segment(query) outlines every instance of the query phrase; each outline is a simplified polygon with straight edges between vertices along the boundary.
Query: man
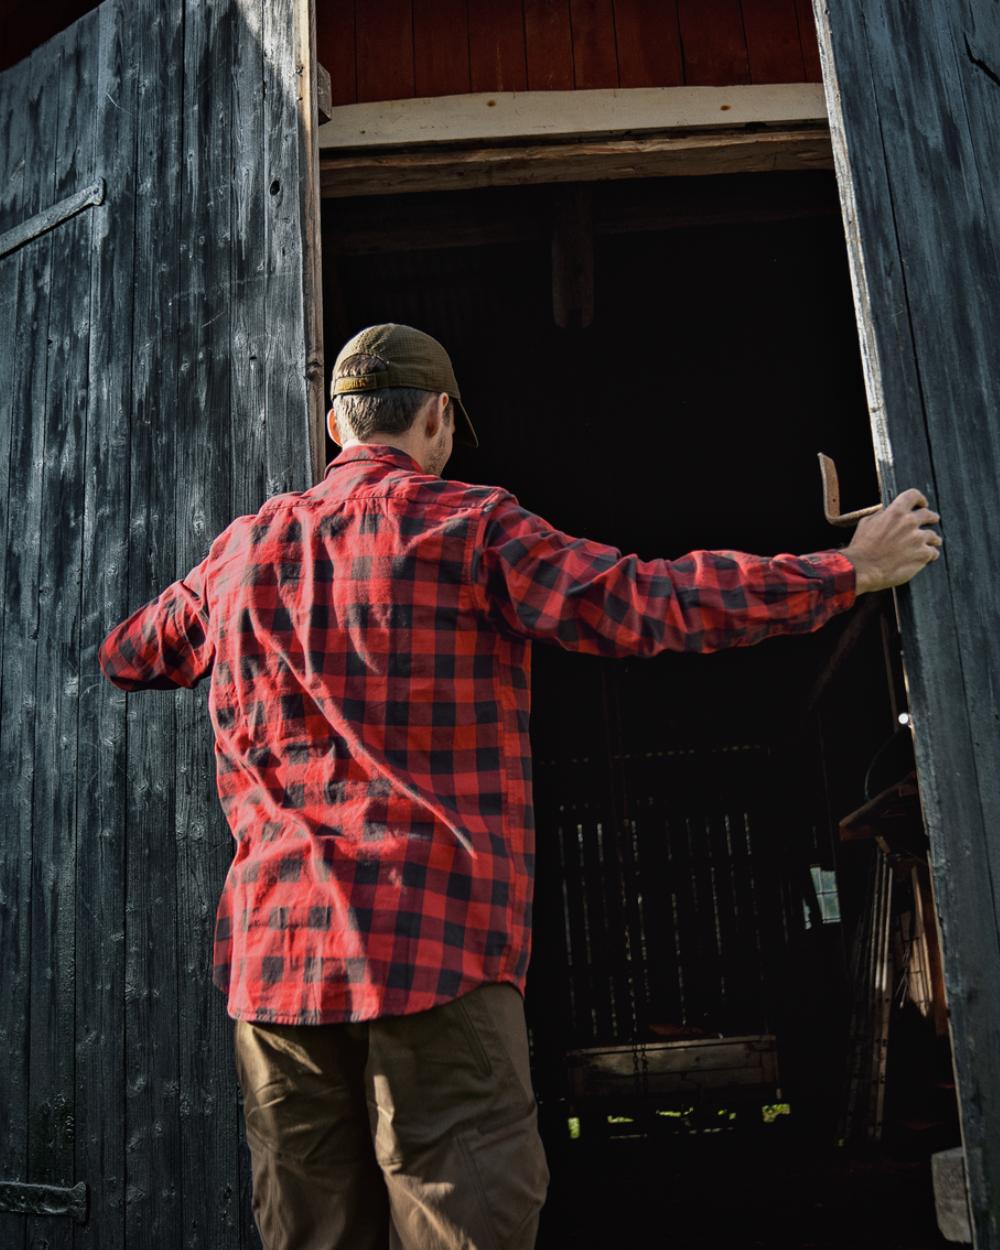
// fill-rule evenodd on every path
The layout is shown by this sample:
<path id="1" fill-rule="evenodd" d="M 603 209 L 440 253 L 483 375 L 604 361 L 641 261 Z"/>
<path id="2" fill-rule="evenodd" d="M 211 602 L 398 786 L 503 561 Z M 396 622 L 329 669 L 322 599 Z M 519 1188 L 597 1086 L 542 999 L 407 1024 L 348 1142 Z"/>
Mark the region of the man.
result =
<path id="1" fill-rule="evenodd" d="M 641 561 L 600 543 L 569 537 L 526 511 L 505 490 L 442 480 L 455 438 L 477 445 L 449 360 L 439 342 L 409 327 L 383 324 L 361 332 L 343 348 L 334 366 L 329 431 L 342 448 L 318 486 L 269 499 L 255 516 L 235 519 L 193 571 L 112 631 L 100 650 L 105 675 L 125 690 L 190 686 L 211 672 L 209 707 L 216 738 L 219 794 L 237 844 L 217 913 L 213 980 L 228 996 L 253 1169 L 253 1210 L 266 1250 L 342 1250 L 392 1245 L 408 1250 L 530 1250 L 548 1180 L 531 1086 L 522 996 L 529 955 L 533 852 L 528 716 L 530 640 L 603 655 L 650 656 L 666 649 L 705 652 L 817 628 L 863 593 L 903 583 L 939 554 L 938 517 L 914 489 L 862 523 L 846 549 L 768 559 L 737 552 L 695 552 L 673 561 Z"/>

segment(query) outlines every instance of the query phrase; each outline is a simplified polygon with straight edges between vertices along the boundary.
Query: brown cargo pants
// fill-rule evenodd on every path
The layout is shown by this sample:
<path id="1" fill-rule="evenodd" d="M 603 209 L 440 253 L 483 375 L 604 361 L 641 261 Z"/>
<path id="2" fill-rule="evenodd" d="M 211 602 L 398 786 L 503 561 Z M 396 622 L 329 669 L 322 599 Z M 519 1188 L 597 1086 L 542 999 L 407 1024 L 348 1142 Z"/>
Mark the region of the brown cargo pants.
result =
<path id="1" fill-rule="evenodd" d="M 505 983 L 482 986 L 458 999 L 420 1013 L 356 1023 L 298 1026 L 235 1021 L 234 1044 L 252 1167 L 252 1211 L 266 1250 L 532 1250 L 549 1178 L 531 1085 L 523 1000 L 515 986 Z"/>

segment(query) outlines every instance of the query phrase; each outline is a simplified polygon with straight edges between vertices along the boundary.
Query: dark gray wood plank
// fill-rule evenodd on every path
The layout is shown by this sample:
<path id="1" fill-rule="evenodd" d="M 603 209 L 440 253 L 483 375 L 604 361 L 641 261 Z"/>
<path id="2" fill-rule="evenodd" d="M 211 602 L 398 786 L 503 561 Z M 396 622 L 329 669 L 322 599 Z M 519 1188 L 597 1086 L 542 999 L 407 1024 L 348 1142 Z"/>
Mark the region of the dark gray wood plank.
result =
<path id="1" fill-rule="evenodd" d="M 37 646 L 37 612 L 41 500 L 42 422 L 31 418 L 42 411 L 45 400 L 51 242 L 48 237 L 19 251 L 15 292 L 15 323 L 21 330 L 11 354 L 12 412 L 19 415 L 11 431 L 7 533 L 17 539 L 4 568 L 2 666 L 0 670 L 0 777 L 4 778 L 5 831 L 0 843 L 0 883 L 5 905 L 0 911 L 0 940 L 4 954 L 4 992 L 0 997 L 0 1041 L 5 1055 L 0 1102 L 0 1171 L 7 1180 L 44 1180 L 29 1174 L 29 1013 L 32 985 L 31 912 L 35 707 L 34 677 Z M 57 126 L 58 94 L 49 87 L 59 77 L 62 47 L 38 49 L 29 60 L 15 149 L 24 161 L 20 212 L 29 216 L 52 201 L 55 175 L 54 153 L 50 138 Z M 2 1215 L 0 1221 L 3 1244 L 17 1250 L 27 1244 L 24 1216 Z"/>
<path id="2" fill-rule="evenodd" d="M 0 74 L 0 233 L 15 227 L 24 217 L 21 201 L 25 167 L 23 148 L 24 132 L 22 126 L 23 104 L 28 82 L 28 63 L 27 59 Z M 6 285 L 1 289 L 4 293 L 2 304 L 8 307 L 12 290 Z"/>
<path id="3" fill-rule="evenodd" d="M 230 474 L 233 448 L 242 446 L 241 431 L 230 427 L 231 304 L 243 297 L 232 290 L 232 130 L 244 124 L 228 107 L 235 44 L 246 39 L 238 4 L 211 6 L 189 6 L 185 23 L 183 116 L 185 123 L 180 229 L 185 248 L 178 308 L 178 404 L 173 418 L 177 573 L 181 575 L 204 559 L 213 539 L 230 521 Z M 232 1024 L 211 979 L 216 903 L 226 875 L 232 840 L 216 794 L 212 727 L 207 713 L 207 682 L 193 693 L 183 692 L 176 699 L 176 810 L 178 953 L 181 970 L 177 1006 L 179 1041 L 182 1140 L 187 1144 L 180 1161 L 185 1250 L 222 1250 L 239 1245 L 237 1140 L 232 1118 L 218 1112 L 233 1101 Z"/>
<path id="4" fill-rule="evenodd" d="M 86 446 L 83 460 L 85 489 L 83 578 L 80 617 L 80 673 L 78 785 L 77 974 L 76 1110 L 77 1175 L 88 1183 L 90 1218 L 77 1232 L 77 1250 L 120 1250 L 124 1247 L 125 1171 L 125 1015 L 125 921 L 126 747 L 125 695 L 105 681 L 98 667 L 97 649 L 111 626 L 125 617 L 128 609 L 129 457 L 132 345 L 137 79 L 128 0 L 107 0 L 101 5 L 95 121 L 101 144 L 96 163 L 109 188 L 106 202 L 94 215 L 91 261 L 91 331 Z"/>
<path id="5" fill-rule="evenodd" d="M 263 32 L 263 0 L 242 7 L 242 28 L 234 49 L 231 100 L 232 116 L 241 120 L 232 130 L 232 171 L 233 199 L 232 244 L 231 374 L 232 378 L 231 408 L 234 437 L 232 441 L 232 502 L 234 515 L 254 513 L 268 496 L 265 366 L 268 354 L 266 288 L 265 218 L 270 197 L 264 163 Z"/>
<path id="6" fill-rule="evenodd" d="M 306 208 L 302 200 L 305 131 L 299 105 L 300 82 L 297 71 L 301 25 L 309 0 L 277 0 L 264 4 L 262 27 L 266 203 L 265 230 L 265 283 L 268 324 L 268 350 L 264 373 L 269 494 L 300 488 L 312 479 L 310 384 L 307 374 L 308 359 L 303 250 Z"/>
<path id="7" fill-rule="evenodd" d="M 25 163 L 23 146 L 25 135 L 23 124 L 24 100 L 27 90 L 29 61 L 24 61 L 0 75 L 0 231 L 9 228 L 24 217 L 23 190 Z M 14 354 L 10 351 L 0 352 L 0 586 L 4 585 L 4 574 L 8 552 L 7 536 L 8 498 L 10 487 L 10 461 Z M 0 261 L 0 342 L 8 344 L 14 340 L 20 259 L 14 254 Z M 2 629 L 0 629 L 0 655 L 2 655 Z"/>
<path id="8" fill-rule="evenodd" d="M 181 1197 L 181 1135 L 178 1076 L 178 970 L 174 696 L 142 692 L 128 697 L 126 895 L 125 935 L 126 1245 L 182 1247 L 184 1243 Z M 179 235 L 181 172 L 185 158 L 183 106 L 183 56 L 184 6 L 143 0 L 133 8 L 138 76 L 133 347 L 128 576 L 129 612 L 157 595 L 178 575 L 175 549 L 174 426 L 182 392 L 177 378 L 178 296 L 190 275 L 182 261 L 186 241 Z"/>
<path id="9" fill-rule="evenodd" d="M 923 810 L 931 842 L 976 1241 L 979 1250 L 1000 1248 L 1000 1145 L 993 1120 L 1000 1097 L 1000 917 L 995 883 L 1000 875 L 1000 847 L 994 834 L 1000 817 L 996 692 L 1000 685 L 1000 642 L 995 629 L 1000 593 L 993 571 L 992 525 L 1000 500 L 1000 436 L 995 419 L 1000 390 L 995 349 L 1000 334 L 1000 225 L 995 210 L 995 159 L 1000 100 L 988 50 L 997 46 L 997 14 L 984 0 L 953 6 L 938 0 L 913 8 L 844 0 L 833 7 L 815 6 L 880 476 L 885 497 L 911 485 L 920 487 L 943 516 L 945 557 L 898 595 Z"/>
<path id="10" fill-rule="evenodd" d="M 262 38 L 263 0 L 242 6 L 243 23 L 235 42 L 231 86 L 231 113 L 241 123 L 232 127 L 232 214 L 230 340 L 231 501 L 233 516 L 255 512 L 267 496 L 268 486 L 264 372 L 268 351 L 266 302 L 263 297 L 266 271 L 264 225 L 268 193 L 264 167 L 263 100 L 262 88 L 263 62 Z M 229 1121 L 238 1143 L 237 1169 L 234 1180 L 237 1189 L 239 1246 L 260 1246 L 260 1237 L 251 1213 L 251 1162 L 245 1135 L 241 1093 L 233 1070 L 225 1086 L 231 1092 L 233 1114 Z M 231 862 L 236 845 L 226 824 L 225 859 Z M 233 1050 L 231 1021 L 225 1048 L 231 1062 Z"/>
<path id="11" fill-rule="evenodd" d="M 100 678 L 96 651 L 108 629 L 194 564 L 235 512 L 253 511 L 270 494 L 311 481 L 305 254 L 310 207 L 302 195 L 308 156 L 297 69 L 308 0 L 177 6 L 107 0 L 98 12 L 0 81 L 0 229 L 16 225 L 101 174 L 108 201 L 22 247 L 2 266 L 14 298 L 0 306 L 0 323 L 30 328 L 0 365 L 10 402 L 0 409 L 0 457 L 20 489 L 2 492 L 4 530 L 20 538 L 3 549 L 2 761 L 11 816 L 0 853 L 4 949 L 13 951 L 0 1031 L 10 1056 L 1 1108 L 0 1160 L 5 1177 L 88 1185 L 91 1218 L 74 1230 L 47 1217 L 0 1216 L 2 1245 L 46 1244 L 205 1246 L 260 1245 L 249 1211 L 249 1173 L 226 1008 L 209 984 L 215 905 L 231 858 L 232 840 L 215 796 L 206 692 L 124 696 Z M 96 122 L 100 157 L 83 162 L 79 137 Z"/>
<path id="12" fill-rule="evenodd" d="M 90 316 L 90 238 L 93 216 L 85 213 L 65 222 L 48 236 L 51 252 L 48 333 L 39 346 L 47 351 L 45 392 L 41 406 L 24 415 L 42 429 L 41 491 L 34 700 L 35 710 L 31 922 L 31 960 L 28 1178 L 34 1183 L 69 1186 L 76 1182 L 74 1136 L 75 951 L 77 714 L 80 677 L 78 647 L 83 497 L 81 467 L 87 401 Z M 59 202 L 94 179 L 94 123 L 97 14 L 92 12 L 58 37 L 62 52 L 58 75 L 50 77 L 46 89 L 57 97 L 57 125 L 50 137 L 56 156 L 53 199 Z M 74 1241 L 72 1221 L 33 1214 L 25 1222 L 28 1245 L 44 1243 L 53 1250 L 70 1250 Z"/>
<path id="13" fill-rule="evenodd" d="M 324 379 L 322 243 L 318 131 L 320 123 L 320 99 L 328 74 L 318 63 L 316 0 L 296 0 L 295 13 L 296 54 L 293 63 L 299 84 L 297 94 L 297 135 L 296 156 L 299 172 L 298 180 L 301 220 L 301 261 L 306 392 L 307 408 L 306 414 L 310 457 L 308 484 L 321 480 L 326 464 L 326 420 L 328 387 Z"/>

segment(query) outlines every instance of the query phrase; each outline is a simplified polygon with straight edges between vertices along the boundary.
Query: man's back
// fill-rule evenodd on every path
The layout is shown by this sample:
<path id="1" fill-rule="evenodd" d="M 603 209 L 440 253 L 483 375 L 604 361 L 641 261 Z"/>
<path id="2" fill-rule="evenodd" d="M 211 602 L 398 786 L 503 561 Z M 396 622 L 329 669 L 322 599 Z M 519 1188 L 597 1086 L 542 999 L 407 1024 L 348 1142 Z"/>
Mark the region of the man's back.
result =
<path id="1" fill-rule="evenodd" d="M 812 630 L 854 601 L 854 567 L 838 552 L 763 558 L 736 552 L 692 552 L 680 561 L 643 561 L 598 543 L 563 535 L 527 511 L 505 490 L 445 481 L 393 446 L 360 444 L 340 453 L 316 488 L 268 500 L 257 515 L 234 520 L 198 567 L 110 634 L 100 655 L 106 674 L 126 689 L 191 685 L 211 671 L 210 710 L 215 731 L 219 794 L 237 844 L 217 912 L 213 976 L 235 1018 L 295 1024 L 356 1020 L 421 1011 L 489 982 L 510 981 L 523 991 L 529 958 L 534 839 L 528 730 L 530 641 L 541 638 L 574 650 L 615 655 L 649 655 L 668 649 L 704 652 L 777 634 Z"/>

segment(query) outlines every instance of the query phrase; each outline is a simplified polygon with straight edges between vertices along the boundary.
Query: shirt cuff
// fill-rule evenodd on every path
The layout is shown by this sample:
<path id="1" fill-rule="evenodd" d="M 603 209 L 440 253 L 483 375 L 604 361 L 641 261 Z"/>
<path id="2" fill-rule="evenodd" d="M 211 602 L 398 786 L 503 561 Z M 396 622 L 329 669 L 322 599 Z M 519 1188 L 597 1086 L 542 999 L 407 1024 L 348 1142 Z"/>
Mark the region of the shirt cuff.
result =
<path id="1" fill-rule="evenodd" d="M 837 548 L 813 553 L 802 557 L 816 567 L 822 569 L 830 579 L 825 597 L 835 611 L 842 611 L 851 607 L 857 598 L 857 576 L 855 564 Z"/>

